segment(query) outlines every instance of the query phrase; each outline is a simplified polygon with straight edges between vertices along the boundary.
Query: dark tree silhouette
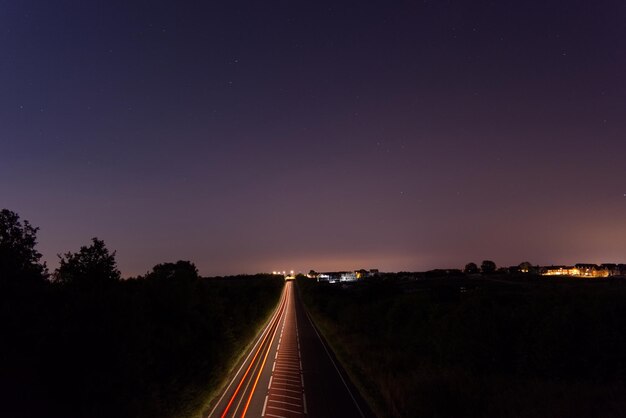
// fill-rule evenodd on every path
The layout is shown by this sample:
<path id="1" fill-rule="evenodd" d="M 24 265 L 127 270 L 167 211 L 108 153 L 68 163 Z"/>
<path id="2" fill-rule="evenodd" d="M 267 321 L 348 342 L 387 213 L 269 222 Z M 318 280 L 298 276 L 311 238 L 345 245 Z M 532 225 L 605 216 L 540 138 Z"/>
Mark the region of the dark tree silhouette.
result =
<path id="1" fill-rule="evenodd" d="M 40 263 L 41 255 L 35 248 L 37 243 L 36 238 L 36 234 L 39 228 L 34 227 L 25 219 L 22 224 L 17 214 L 7 209 L 0 210 L 0 283 L 6 283 L 10 281 L 23 280 L 41 280 L 47 276 L 47 270 L 45 264 Z"/>
<path id="2" fill-rule="evenodd" d="M 466 265 L 464 269 L 464 273 L 469 274 L 475 274 L 479 273 L 479 269 L 478 267 L 475 263 L 471 262 L 467 264 Z"/>
<path id="3" fill-rule="evenodd" d="M 527 273 L 529 273 L 533 271 L 533 266 L 530 262 L 526 261 L 521 263 L 520 263 L 518 267 L 520 272 Z"/>
<path id="4" fill-rule="evenodd" d="M 152 271 L 144 277 L 149 280 L 162 281 L 169 281 L 173 280 L 180 281 L 193 281 L 199 278 L 198 271 L 193 262 L 180 260 L 175 263 L 164 263 L 154 266 Z"/>
<path id="5" fill-rule="evenodd" d="M 484 260 L 481 264 L 481 270 L 483 274 L 493 274 L 496 270 L 496 263 L 490 260 Z"/>
<path id="6" fill-rule="evenodd" d="M 120 280 L 121 274 L 117 267 L 115 259 L 115 250 L 111 254 L 103 241 L 93 237 L 91 246 L 82 246 L 77 254 L 69 252 L 63 255 L 59 255 L 60 261 L 60 266 L 55 270 L 54 279 L 57 283 L 67 284 L 84 285 L 88 286 L 92 285 L 113 283 Z"/>

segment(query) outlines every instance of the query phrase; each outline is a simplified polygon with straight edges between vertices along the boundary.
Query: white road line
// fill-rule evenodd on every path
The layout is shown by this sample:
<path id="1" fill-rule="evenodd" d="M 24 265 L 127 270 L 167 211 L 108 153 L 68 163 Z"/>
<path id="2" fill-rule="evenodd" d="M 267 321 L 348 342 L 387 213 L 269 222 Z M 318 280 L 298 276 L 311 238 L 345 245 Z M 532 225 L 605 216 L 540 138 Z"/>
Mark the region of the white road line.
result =
<path id="1" fill-rule="evenodd" d="M 271 414 L 267 413 L 269 414 L 265 414 L 265 416 L 276 418 L 287 418 L 287 417 Z"/>
<path id="2" fill-rule="evenodd" d="M 299 394 L 303 393 L 301 391 L 284 388 L 279 388 L 281 389 L 275 388 L 274 389 L 278 392 L 282 391 L 286 391 Z"/>
<path id="3" fill-rule="evenodd" d="M 300 381 L 296 379 L 288 379 L 284 377 L 276 377 L 276 380 L 284 380 L 286 382 L 297 382 L 293 385 L 301 383 L 300 382 Z"/>
<path id="4" fill-rule="evenodd" d="M 300 389 L 301 391 L 301 387 L 299 384 L 281 383 L 274 382 L 274 389 L 279 390 L 283 390 L 288 388 L 295 389 Z"/>
<path id="5" fill-rule="evenodd" d="M 286 397 L 284 398 L 288 398 L 300 401 L 302 400 L 302 398 L 289 395 L 283 394 L 271 394 L 271 392 L 269 396 L 280 396 L 281 398 Z"/>
<path id="6" fill-rule="evenodd" d="M 293 363 L 281 362 L 280 359 L 278 359 L 277 364 L 278 367 L 284 368 L 292 370 L 298 370 L 299 363 Z"/>
<path id="7" fill-rule="evenodd" d="M 268 406 L 267 408 L 275 409 L 284 411 L 292 413 L 301 414 L 301 412 L 299 411 L 295 411 L 291 409 L 277 407 L 269 405 Z"/>
<path id="8" fill-rule="evenodd" d="M 304 381 L 302 370 L 301 349 L 297 324 L 296 307 L 292 299 L 293 288 L 289 286 L 290 292 L 286 294 L 280 337 L 277 344 L 275 357 L 268 385 L 268 389 L 263 408 L 262 416 L 278 418 L 280 416 L 265 412 L 270 409 L 301 415 L 303 413 L 288 408 L 303 409 L 305 414 L 307 410 L 304 388 Z M 294 323 L 289 326 L 295 326 L 296 344 L 289 338 L 293 338 L 292 328 L 287 328 L 287 334 L 283 334 L 288 320 L 291 320 L 290 313 L 294 315 Z M 303 396 L 300 398 L 286 393 Z M 282 342 L 283 336 L 288 339 Z M 294 402 L 303 402 L 301 404 Z M 288 398 L 291 402 L 286 401 Z"/>
<path id="9" fill-rule="evenodd" d="M 296 375 L 300 374 L 299 368 L 295 367 L 291 367 L 279 364 L 277 364 L 276 367 L 277 373 L 282 373 Z"/>
<path id="10" fill-rule="evenodd" d="M 261 417 L 262 416 L 266 415 L 265 414 L 266 408 L 268 401 L 268 395 L 266 395 L 263 408 L 262 411 Z"/>
<path id="11" fill-rule="evenodd" d="M 276 360 L 279 365 L 285 366 L 298 367 L 299 363 L 299 360 L 287 360 L 280 358 Z"/>
<path id="12" fill-rule="evenodd" d="M 288 405 L 300 408 L 302 407 L 302 405 L 288 402 L 284 401 L 274 400 L 269 400 L 269 402 L 271 402 Z"/>
<path id="13" fill-rule="evenodd" d="M 286 372 L 284 373 L 299 374 L 300 370 L 297 365 L 292 365 L 278 364 L 277 362 L 277 367 L 275 368 L 279 371 Z"/>

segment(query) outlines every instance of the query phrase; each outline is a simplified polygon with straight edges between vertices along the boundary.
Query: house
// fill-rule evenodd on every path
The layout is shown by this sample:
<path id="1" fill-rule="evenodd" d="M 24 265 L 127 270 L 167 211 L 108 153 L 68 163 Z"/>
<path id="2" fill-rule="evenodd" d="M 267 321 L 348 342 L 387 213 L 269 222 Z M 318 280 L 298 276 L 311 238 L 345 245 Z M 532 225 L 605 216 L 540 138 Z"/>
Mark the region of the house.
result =
<path id="1" fill-rule="evenodd" d="M 564 276 L 585 277 L 594 278 L 607 277 L 611 274 L 609 268 L 592 264 L 579 263 L 574 266 L 552 266 L 543 268 L 541 274 L 547 276 Z"/>
<path id="2" fill-rule="evenodd" d="M 580 263 L 576 264 L 576 268 L 578 268 L 580 272 L 580 276 L 585 277 L 608 277 L 609 273 L 608 269 L 599 266 L 595 264 L 584 264 Z"/>
<path id="3" fill-rule="evenodd" d="M 342 272 L 340 275 L 340 282 L 353 282 L 357 280 L 357 276 L 356 272 Z"/>
<path id="4" fill-rule="evenodd" d="M 607 270 L 608 272 L 608 276 L 618 276 L 622 275 L 622 269 L 619 267 L 620 265 L 613 263 L 602 263 L 600 267 Z"/>
<path id="5" fill-rule="evenodd" d="M 551 266 L 549 267 L 543 267 L 541 274 L 547 276 L 580 276 L 580 270 L 573 266 Z"/>
<path id="6" fill-rule="evenodd" d="M 369 271 L 365 269 L 361 269 L 354 272 L 356 275 L 357 279 L 359 279 L 373 277 L 377 276 L 379 274 L 379 270 L 377 269 L 370 269 Z"/>

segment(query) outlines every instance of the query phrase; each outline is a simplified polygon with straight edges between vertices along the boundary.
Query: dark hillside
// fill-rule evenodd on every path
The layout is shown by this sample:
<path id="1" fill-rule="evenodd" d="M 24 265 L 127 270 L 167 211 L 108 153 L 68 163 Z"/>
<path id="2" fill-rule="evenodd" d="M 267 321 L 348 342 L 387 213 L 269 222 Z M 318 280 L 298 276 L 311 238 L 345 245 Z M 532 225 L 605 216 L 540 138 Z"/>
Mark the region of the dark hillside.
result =
<path id="1" fill-rule="evenodd" d="M 492 276 L 487 279 L 475 278 L 428 278 L 411 282 L 394 279 L 364 282 L 345 288 L 300 279 L 298 284 L 307 306 L 343 361 L 382 416 L 458 417 L 462 416 L 489 417 L 622 417 L 626 402 L 626 284 L 623 280 L 548 280 L 535 277 L 528 279 Z"/>

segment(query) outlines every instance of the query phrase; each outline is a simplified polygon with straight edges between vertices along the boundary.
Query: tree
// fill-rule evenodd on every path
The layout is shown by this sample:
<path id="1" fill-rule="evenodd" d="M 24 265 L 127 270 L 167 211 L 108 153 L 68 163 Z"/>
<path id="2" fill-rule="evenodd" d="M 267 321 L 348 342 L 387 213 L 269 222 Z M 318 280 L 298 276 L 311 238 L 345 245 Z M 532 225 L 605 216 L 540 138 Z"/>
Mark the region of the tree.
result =
<path id="1" fill-rule="evenodd" d="M 120 280 L 121 274 L 117 267 L 115 256 L 116 252 L 110 253 L 103 241 L 93 237 L 91 246 L 82 246 L 77 254 L 69 252 L 63 255 L 59 255 L 60 261 L 60 266 L 55 270 L 54 279 L 57 283 L 80 285 L 98 285 L 114 283 Z"/>
<path id="2" fill-rule="evenodd" d="M 492 261 L 488 260 L 484 260 L 481 264 L 481 270 L 483 274 L 493 274 L 496 270 L 496 264 Z"/>
<path id="3" fill-rule="evenodd" d="M 18 280 L 42 280 L 47 277 L 47 269 L 45 263 L 40 263 L 41 255 L 35 248 L 37 243 L 36 238 L 36 234 L 39 228 L 34 227 L 25 219 L 22 224 L 17 214 L 7 209 L 0 210 L 0 282 L 5 283 Z"/>
<path id="4" fill-rule="evenodd" d="M 149 280 L 164 281 L 193 281 L 199 279 L 198 271 L 193 262 L 180 260 L 175 263 L 164 263 L 154 266 L 152 271 L 144 277 Z"/>
<path id="5" fill-rule="evenodd" d="M 464 272 L 466 274 L 475 274 L 479 273 L 479 269 L 477 265 L 475 263 L 471 262 L 465 265 Z"/>
<path id="6" fill-rule="evenodd" d="M 525 273 L 529 273 L 533 271 L 533 267 L 531 263 L 527 261 L 520 263 L 518 267 L 520 272 Z"/>

